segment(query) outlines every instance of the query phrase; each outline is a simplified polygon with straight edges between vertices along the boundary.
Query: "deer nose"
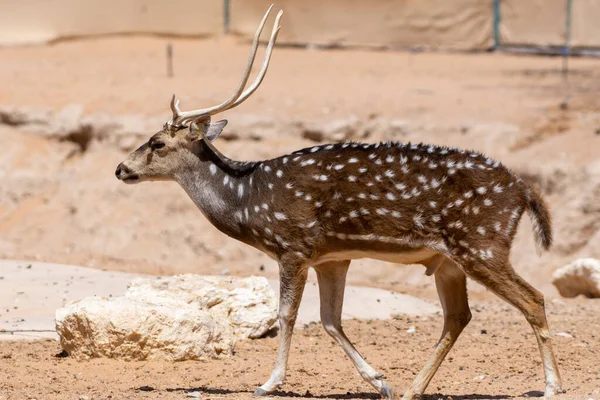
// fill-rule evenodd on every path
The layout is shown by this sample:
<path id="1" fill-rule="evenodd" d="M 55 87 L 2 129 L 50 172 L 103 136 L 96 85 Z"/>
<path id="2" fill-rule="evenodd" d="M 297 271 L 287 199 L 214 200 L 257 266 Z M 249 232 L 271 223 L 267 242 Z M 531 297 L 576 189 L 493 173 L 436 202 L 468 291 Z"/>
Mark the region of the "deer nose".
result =
<path id="1" fill-rule="evenodd" d="M 115 172 L 115 176 L 119 179 L 121 179 L 121 174 L 130 172 L 130 169 L 122 163 L 120 163 L 117 167 Z"/>

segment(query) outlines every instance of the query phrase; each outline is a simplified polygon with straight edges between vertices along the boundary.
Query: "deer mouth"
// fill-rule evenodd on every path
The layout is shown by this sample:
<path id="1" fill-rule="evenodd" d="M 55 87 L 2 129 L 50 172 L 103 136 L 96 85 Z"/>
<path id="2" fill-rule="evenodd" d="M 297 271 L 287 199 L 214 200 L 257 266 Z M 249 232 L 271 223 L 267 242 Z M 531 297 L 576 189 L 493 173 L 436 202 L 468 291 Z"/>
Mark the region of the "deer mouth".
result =
<path id="1" fill-rule="evenodd" d="M 123 182 L 128 183 L 132 183 L 138 181 L 139 181 L 139 177 L 137 174 L 134 174 L 130 175 L 121 179 Z"/>

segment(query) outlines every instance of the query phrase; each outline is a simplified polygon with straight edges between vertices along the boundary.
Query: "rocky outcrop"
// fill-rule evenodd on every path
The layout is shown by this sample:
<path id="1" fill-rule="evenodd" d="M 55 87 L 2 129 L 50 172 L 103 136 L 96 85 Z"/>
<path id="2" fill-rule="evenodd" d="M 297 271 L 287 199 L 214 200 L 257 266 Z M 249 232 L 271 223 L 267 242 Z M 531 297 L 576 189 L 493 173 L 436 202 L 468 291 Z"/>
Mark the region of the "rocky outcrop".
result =
<path id="1" fill-rule="evenodd" d="M 555 271 L 552 278 L 552 282 L 563 297 L 571 298 L 579 295 L 583 295 L 589 298 L 600 298 L 600 260 L 589 258 L 575 260 L 575 261 Z"/>
<path id="2" fill-rule="evenodd" d="M 231 354 L 237 339 L 257 338 L 265 334 L 277 319 L 277 302 L 274 294 L 266 279 L 259 277 L 242 278 L 187 275 L 170 277 L 137 279 L 131 283 L 124 296 L 115 298 L 90 297 L 70 303 L 56 311 L 56 328 L 63 349 L 74 358 L 108 357 L 129 360 L 160 359 L 175 360 L 193 360 Z"/>

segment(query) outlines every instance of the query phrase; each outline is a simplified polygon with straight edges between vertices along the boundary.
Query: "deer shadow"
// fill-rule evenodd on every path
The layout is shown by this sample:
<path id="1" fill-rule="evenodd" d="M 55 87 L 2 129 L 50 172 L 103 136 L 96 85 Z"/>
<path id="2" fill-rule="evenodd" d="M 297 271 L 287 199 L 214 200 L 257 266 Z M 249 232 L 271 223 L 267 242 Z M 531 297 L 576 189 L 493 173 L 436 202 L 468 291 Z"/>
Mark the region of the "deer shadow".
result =
<path id="1" fill-rule="evenodd" d="M 307 391 L 305 394 L 298 393 L 291 391 L 274 391 L 268 395 L 274 397 L 302 398 L 336 399 L 379 399 L 381 398 L 379 394 L 372 392 L 348 392 L 344 394 L 336 393 L 325 395 L 314 395 Z M 245 390 L 239 390 L 219 389 L 204 387 L 198 387 L 196 388 L 167 388 L 166 391 L 171 392 L 182 392 L 186 393 L 197 392 L 203 393 L 209 395 L 225 395 L 232 394 L 253 393 Z"/>
<path id="2" fill-rule="evenodd" d="M 374 392 L 357 392 L 335 393 L 324 395 L 314 395 L 307 391 L 305 394 L 289 391 L 275 391 L 269 396 L 277 397 L 300 398 L 335 399 L 381 399 L 380 395 Z M 422 400 L 444 400 L 450 397 L 455 400 L 501 400 L 512 399 L 516 396 L 508 395 L 494 395 L 478 394 L 456 395 L 436 393 L 422 396 Z M 220 389 L 204 387 L 198 387 L 196 388 L 167 388 L 166 391 L 171 392 L 183 392 L 185 393 L 198 392 L 210 395 L 222 395 L 252 393 L 246 390 L 238 390 Z M 531 391 L 522 394 L 517 397 L 543 397 L 544 393 L 539 391 Z"/>

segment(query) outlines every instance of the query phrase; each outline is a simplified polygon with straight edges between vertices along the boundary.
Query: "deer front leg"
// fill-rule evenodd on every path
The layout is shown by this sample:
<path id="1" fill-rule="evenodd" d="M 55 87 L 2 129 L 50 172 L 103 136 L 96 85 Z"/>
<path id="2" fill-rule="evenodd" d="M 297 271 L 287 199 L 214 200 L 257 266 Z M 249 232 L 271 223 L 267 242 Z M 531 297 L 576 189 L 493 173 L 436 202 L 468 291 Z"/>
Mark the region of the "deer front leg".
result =
<path id="1" fill-rule="evenodd" d="M 354 364 L 360 375 L 380 393 L 385 398 L 389 400 L 393 400 L 393 392 L 392 388 L 383 378 L 382 374 L 378 373 L 371 365 L 369 365 L 353 345 L 343 331 L 341 318 L 343 305 L 346 276 L 350 261 L 341 261 L 322 264 L 315 268 L 317 273 L 320 295 L 320 304 L 321 320 L 324 328 L 329 335 L 342 347 L 344 351 Z"/>
<path id="2" fill-rule="evenodd" d="M 282 385 L 286 375 L 287 363 L 293 330 L 305 285 L 307 277 L 308 268 L 305 266 L 290 265 L 282 262 L 280 265 L 280 290 L 279 311 L 280 339 L 276 362 L 271 374 L 269 380 L 254 392 L 254 396 L 263 396 L 273 391 Z"/>

